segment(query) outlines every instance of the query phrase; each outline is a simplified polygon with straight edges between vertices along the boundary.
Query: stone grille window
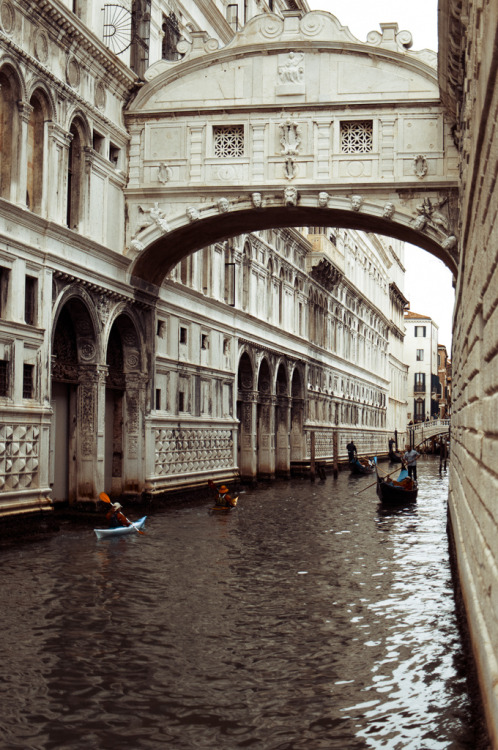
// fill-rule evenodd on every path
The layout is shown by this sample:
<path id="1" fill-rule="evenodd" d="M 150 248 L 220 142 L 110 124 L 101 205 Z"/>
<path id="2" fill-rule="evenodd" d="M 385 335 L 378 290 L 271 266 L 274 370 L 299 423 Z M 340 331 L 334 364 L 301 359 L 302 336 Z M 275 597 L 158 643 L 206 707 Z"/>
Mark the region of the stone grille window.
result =
<path id="1" fill-rule="evenodd" d="M 369 120 L 367 121 L 345 121 L 341 122 L 341 152 L 350 154 L 363 153 L 370 153 L 373 149 L 373 121 Z"/>
<path id="2" fill-rule="evenodd" d="M 233 126 L 217 126 L 213 128 L 214 148 L 214 156 L 223 158 L 230 157 L 241 157 L 244 153 L 244 129 L 242 125 L 235 125 Z"/>

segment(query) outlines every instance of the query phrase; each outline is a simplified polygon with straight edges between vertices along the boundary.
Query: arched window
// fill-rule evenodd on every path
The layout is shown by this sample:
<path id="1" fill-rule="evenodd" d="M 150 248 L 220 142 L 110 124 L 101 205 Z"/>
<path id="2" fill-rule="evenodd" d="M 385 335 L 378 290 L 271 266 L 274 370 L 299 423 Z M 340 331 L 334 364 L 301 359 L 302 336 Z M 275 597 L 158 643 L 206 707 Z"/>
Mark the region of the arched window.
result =
<path id="1" fill-rule="evenodd" d="M 41 214 L 42 210 L 44 172 L 45 118 L 43 103 L 41 98 L 38 94 L 34 94 L 30 100 L 30 104 L 32 108 L 28 124 L 27 157 L 27 188 L 26 203 L 28 208 L 35 213 Z"/>

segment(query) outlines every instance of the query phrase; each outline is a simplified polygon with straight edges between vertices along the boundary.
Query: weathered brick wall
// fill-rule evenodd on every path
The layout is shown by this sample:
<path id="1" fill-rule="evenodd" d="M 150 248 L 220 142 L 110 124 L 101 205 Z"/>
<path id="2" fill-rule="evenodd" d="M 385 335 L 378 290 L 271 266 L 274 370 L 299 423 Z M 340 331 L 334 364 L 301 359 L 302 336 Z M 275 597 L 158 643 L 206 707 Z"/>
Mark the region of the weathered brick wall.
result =
<path id="1" fill-rule="evenodd" d="M 498 220 L 498 193 L 496 183 L 498 172 L 498 85 L 496 79 L 498 56 L 498 4 L 478 1 L 463 2 L 469 23 L 462 23 L 464 62 L 463 94 L 458 119 L 462 149 L 462 174 L 460 203 L 462 260 L 459 271 L 452 356 L 453 372 L 452 461 L 450 487 L 450 516 L 454 534 L 459 574 L 493 747 L 498 748 Z M 456 0 L 441 0 L 440 5 L 443 10 L 456 12 Z"/>

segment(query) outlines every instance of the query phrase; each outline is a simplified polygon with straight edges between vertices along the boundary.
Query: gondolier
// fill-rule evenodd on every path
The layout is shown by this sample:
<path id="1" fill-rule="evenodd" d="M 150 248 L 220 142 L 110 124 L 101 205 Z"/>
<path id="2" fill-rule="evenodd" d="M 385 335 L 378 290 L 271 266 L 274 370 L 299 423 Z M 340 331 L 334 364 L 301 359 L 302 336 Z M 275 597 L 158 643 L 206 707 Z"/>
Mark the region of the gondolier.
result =
<path id="1" fill-rule="evenodd" d="M 416 481 L 417 479 L 417 465 L 416 463 L 421 454 L 420 454 L 413 448 L 409 450 L 409 446 L 406 446 L 406 451 L 403 457 L 404 463 L 406 464 L 408 472 L 408 476 L 412 478 Z"/>
<path id="2" fill-rule="evenodd" d="M 355 445 L 353 441 L 353 439 L 351 439 L 350 443 L 348 443 L 346 447 L 348 452 L 348 458 L 350 463 L 354 462 L 356 458 L 357 454 L 357 450 Z"/>

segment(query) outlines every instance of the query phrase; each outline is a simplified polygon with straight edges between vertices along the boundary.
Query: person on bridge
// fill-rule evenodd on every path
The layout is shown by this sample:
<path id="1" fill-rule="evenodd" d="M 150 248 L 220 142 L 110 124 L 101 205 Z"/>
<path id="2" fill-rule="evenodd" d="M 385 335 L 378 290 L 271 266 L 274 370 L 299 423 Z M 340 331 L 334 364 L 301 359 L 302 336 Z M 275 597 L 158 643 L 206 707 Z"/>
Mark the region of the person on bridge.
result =
<path id="1" fill-rule="evenodd" d="M 417 452 L 414 448 L 410 449 L 410 447 L 406 444 L 406 451 L 403 457 L 403 461 L 407 468 L 409 477 L 416 481 L 417 479 L 417 461 L 421 454 Z"/>
<path id="2" fill-rule="evenodd" d="M 353 441 L 353 439 L 351 439 L 350 443 L 347 444 L 346 449 L 347 447 L 349 462 L 351 463 L 355 461 L 357 457 L 357 450 L 355 445 Z"/>

